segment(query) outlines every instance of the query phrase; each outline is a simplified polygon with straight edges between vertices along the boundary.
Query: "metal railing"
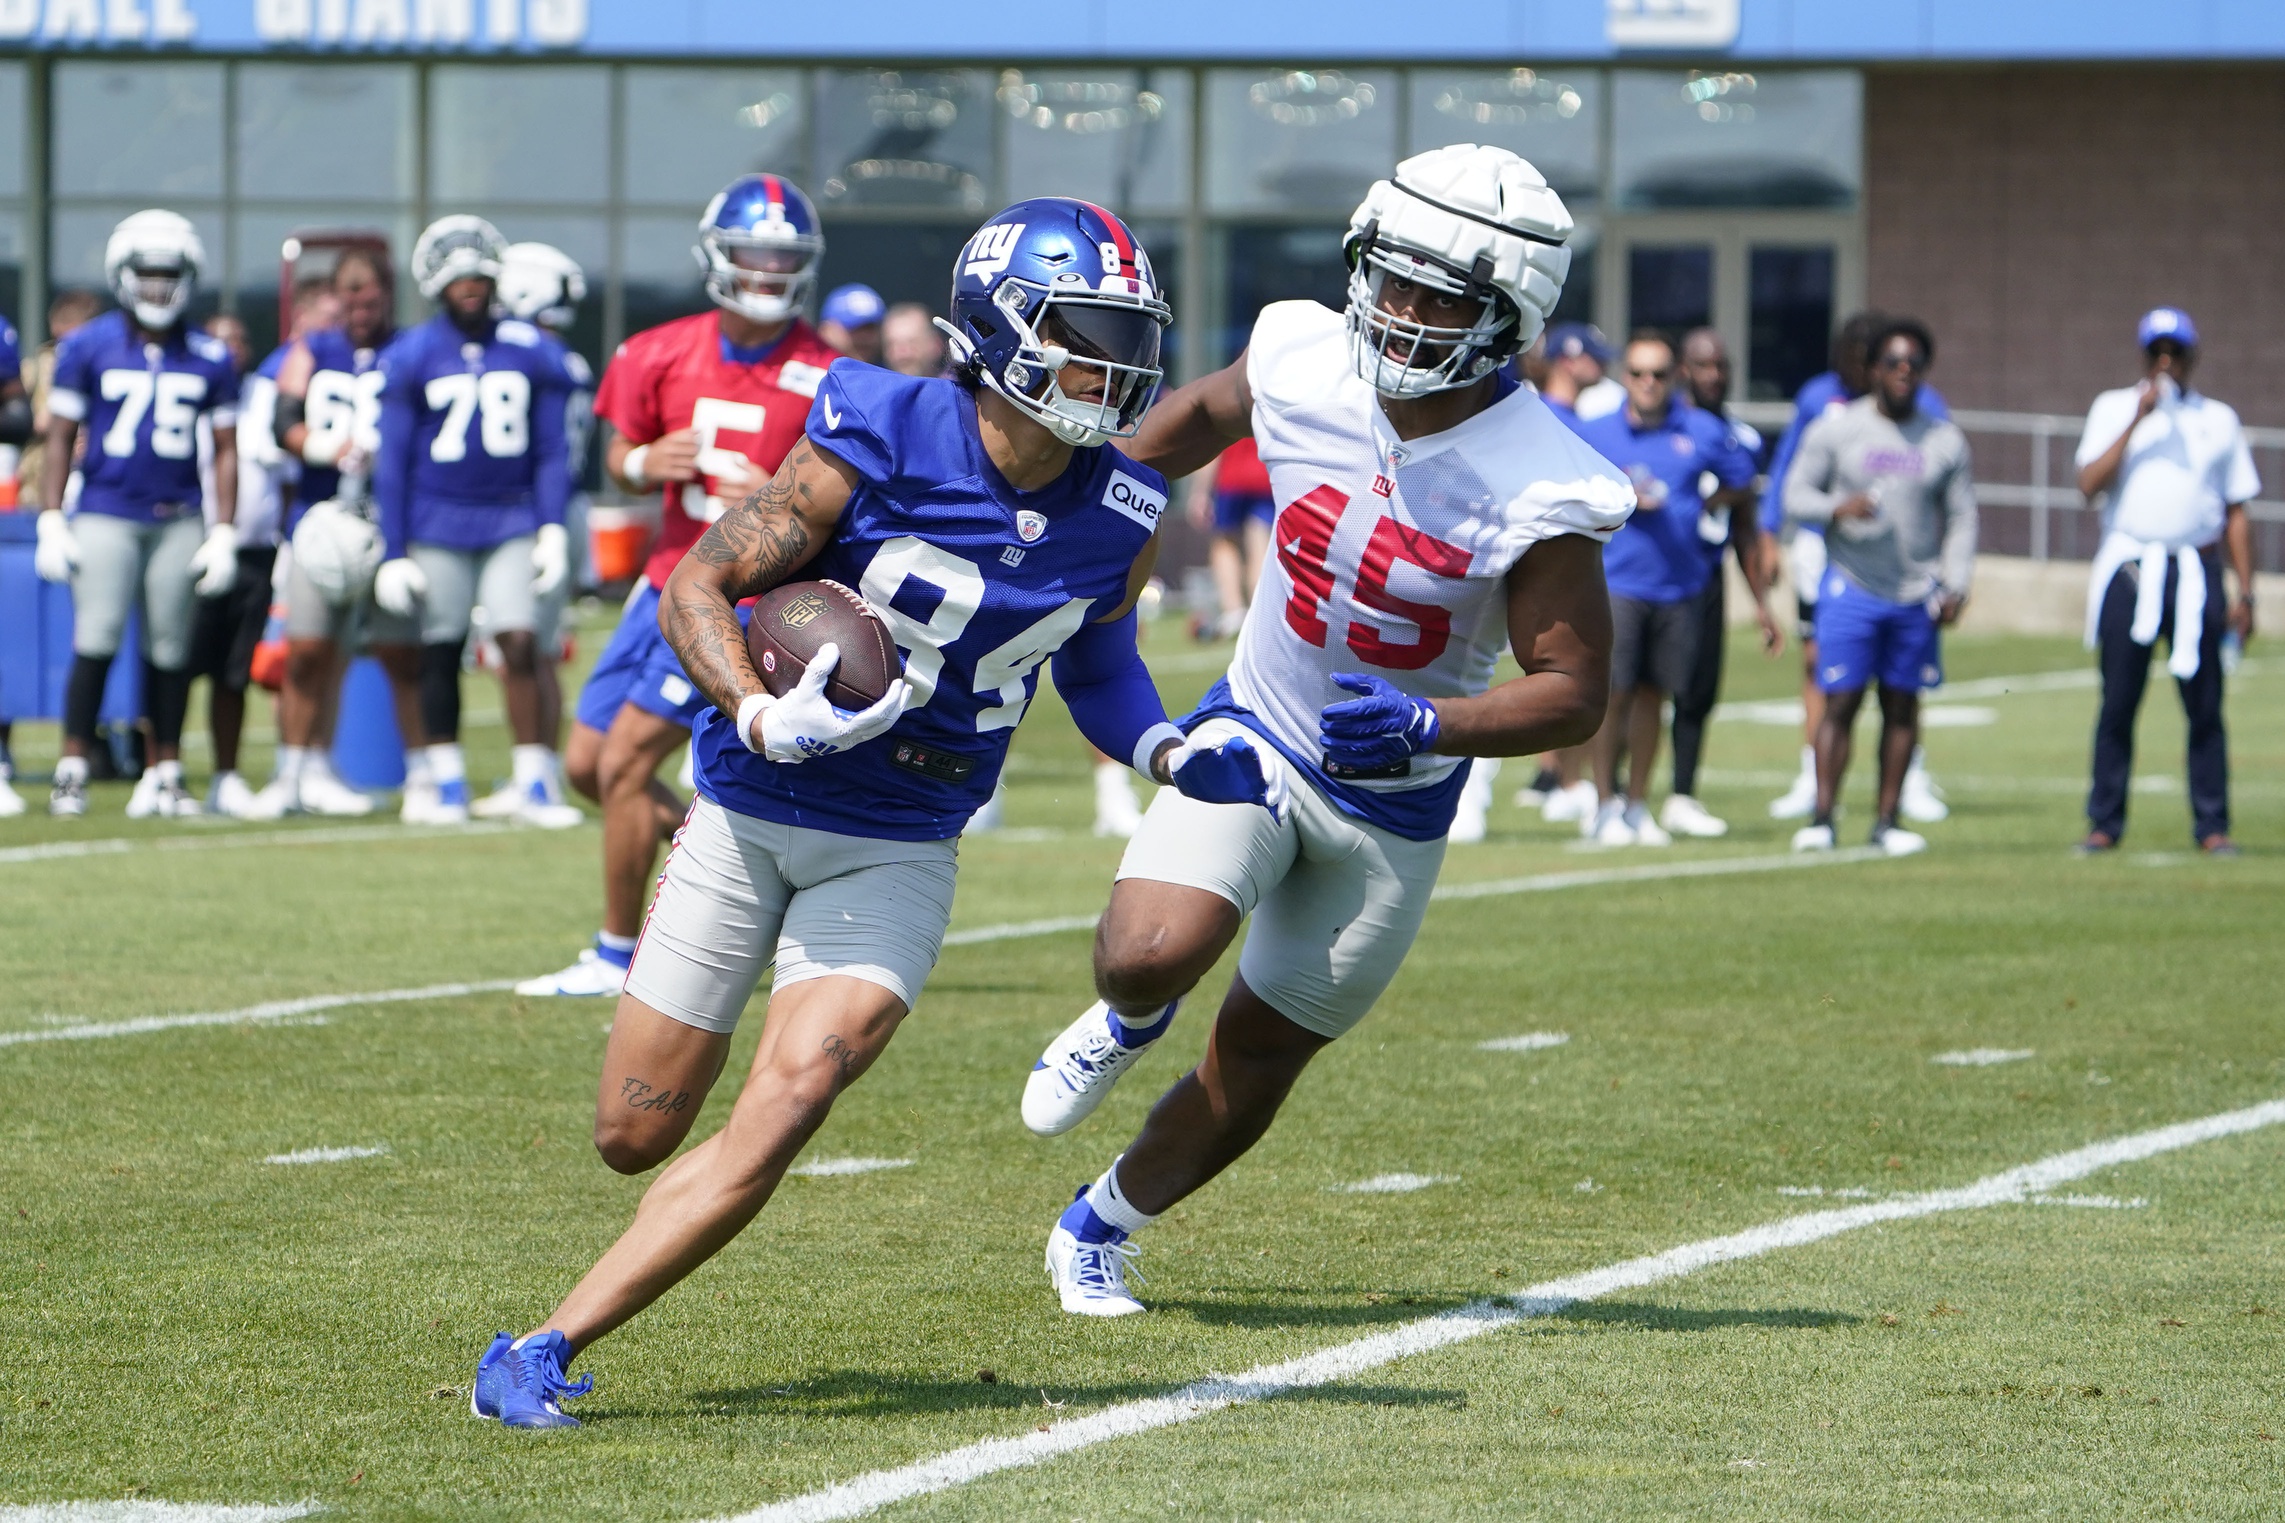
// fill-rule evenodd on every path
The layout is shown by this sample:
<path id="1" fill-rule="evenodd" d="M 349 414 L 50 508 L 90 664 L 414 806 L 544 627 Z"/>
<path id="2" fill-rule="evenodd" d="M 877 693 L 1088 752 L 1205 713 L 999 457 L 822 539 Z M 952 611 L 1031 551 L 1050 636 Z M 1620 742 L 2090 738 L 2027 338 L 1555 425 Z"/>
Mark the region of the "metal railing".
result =
<path id="1" fill-rule="evenodd" d="M 1985 551 L 2044 560 L 2091 560 L 2101 537 L 2099 511 L 2077 490 L 2074 454 L 2086 421 L 2084 415 L 1959 410 L 1952 417 L 1971 438 Z M 2248 503 L 2257 569 L 2270 572 L 2285 571 L 2285 500 L 2265 496 Z M 2244 431 L 2266 491 L 2285 485 L 2285 428 L 2247 427 Z M 1793 417 L 1790 402 L 1754 402 L 1733 405 L 1735 416 L 1767 432 L 1781 431 Z"/>

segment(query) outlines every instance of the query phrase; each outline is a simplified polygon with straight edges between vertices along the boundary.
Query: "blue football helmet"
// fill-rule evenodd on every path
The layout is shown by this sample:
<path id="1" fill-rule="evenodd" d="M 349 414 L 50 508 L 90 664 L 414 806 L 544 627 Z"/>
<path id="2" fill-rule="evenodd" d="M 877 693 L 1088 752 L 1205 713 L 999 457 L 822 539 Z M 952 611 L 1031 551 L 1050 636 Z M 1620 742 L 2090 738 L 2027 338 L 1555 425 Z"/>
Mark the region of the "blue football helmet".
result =
<path id="1" fill-rule="evenodd" d="M 719 306 L 761 323 L 781 323 L 799 314 L 814 283 L 825 245 L 817 212 L 807 196 L 792 182 L 774 174 L 760 173 L 739 177 L 712 199 L 702 217 L 700 241 L 693 250 L 704 273 L 706 293 Z"/>
<path id="2" fill-rule="evenodd" d="M 1085 448 L 1134 434 L 1163 374 L 1160 359 L 1161 336 L 1173 318 L 1142 247 L 1118 216 L 1089 203 L 1057 196 L 1020 201 L 981 225 L 956 259 L 947 331 L 954 364 L 1031 416 L 1066 443 Z M 1100 386 L 1091 390 L 1086 370 L 1100 373 Z M 1075 396 L 1065 382 L 1080 382 Z"/>

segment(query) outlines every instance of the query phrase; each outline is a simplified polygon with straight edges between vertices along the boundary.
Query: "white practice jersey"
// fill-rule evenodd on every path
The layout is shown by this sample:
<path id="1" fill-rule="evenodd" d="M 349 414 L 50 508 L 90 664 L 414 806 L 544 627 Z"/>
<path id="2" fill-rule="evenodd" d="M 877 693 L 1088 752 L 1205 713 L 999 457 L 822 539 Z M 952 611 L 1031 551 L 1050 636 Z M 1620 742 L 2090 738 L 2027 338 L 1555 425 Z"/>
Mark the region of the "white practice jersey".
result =
<path id="1" fill-rule="evenodd" d="M 1529 388 L 1520 387 L 1450 431 L 1400 441 L 1370 386 L 1352 371 L 1343 314 L 1313 302 L 1289 300 L 1263 309 L 1253 330 L 1248 361 L 1255 432 L 1276 505 L 1274 555 L 1264 570 L 1229 673 L 1230 696 L 1289 757 L 1317 771 L 1322 708 L 1354 696 L 1331 682 L 1337 671 L 1376 674 L 1407 693 L 1428 698 L 1484 692 L 1507 639 L 1505 576 L 1531 544 L 1568 533 L 1606 542 L 1631 513 L 1636 494 L 1626 478 L 1565 426 Z M 1344 784 L 1382 796 L 1438 787 L 1461 764 L 1458 758 L 1421 754 L 1405 777 Z"/>

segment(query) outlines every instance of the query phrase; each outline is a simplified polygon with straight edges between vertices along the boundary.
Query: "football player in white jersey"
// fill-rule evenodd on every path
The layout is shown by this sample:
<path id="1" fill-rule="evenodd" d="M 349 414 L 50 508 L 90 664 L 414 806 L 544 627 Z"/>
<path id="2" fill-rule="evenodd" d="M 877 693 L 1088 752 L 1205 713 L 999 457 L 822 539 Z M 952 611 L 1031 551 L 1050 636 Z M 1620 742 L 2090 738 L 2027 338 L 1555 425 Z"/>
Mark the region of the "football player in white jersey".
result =
<path id="1" fill-rule="evenodd" d="M 1288 778 L 1287 808 L 1202 804 L 1162 790 L 1125 855 L 1093 952 L 1098 1001 L 1049 1046 L 1027 1082 L 1021 1113 L 1032 1131 L 1052 1136 L 1081 1122 L 1138 1055 L 1167 1031 L 1178 1003 L 1255 917 L 1201 1062 L 1158 1101 L 1141 1134 L 1064 1213 L 1049 1237 L 1047 1265 L 1066 1312 L 1113 1317 L 1142 1310 L 1123 1282 L 1131 1235 L 1224 1170 L 1259 1139 L 1308 1060 L 1364 1017 L 1400 967 L 1424 916 L 1471 757 L 1522 755 L 1578 744 L 1596 731 L 1605 710 L 1612 627 L 1601 547 L 1632 511 L 1633 488 L 1507 371 L 1507 361 L 1540 333 L 1569 267 L 1570 214 L 1532 165 L 1505 149 L 1456 144 L 1407 159 L 1356 210 L 1344 245 L 1351 273 L 1346 314 L 1300 300 L 1265 307 L 1238 362 L 1161 400 L 1134 439 L 1134 454 L 1170 477 L 1197 469 L 1251 430 L 1275 497 L 1274 546 L 1227 676 L 1183 723 L 1195 743 L 1241 735 L 1274 751 Z M 1510 641 L 1524 674 L 1492 688 L 1493 664 Z"/>

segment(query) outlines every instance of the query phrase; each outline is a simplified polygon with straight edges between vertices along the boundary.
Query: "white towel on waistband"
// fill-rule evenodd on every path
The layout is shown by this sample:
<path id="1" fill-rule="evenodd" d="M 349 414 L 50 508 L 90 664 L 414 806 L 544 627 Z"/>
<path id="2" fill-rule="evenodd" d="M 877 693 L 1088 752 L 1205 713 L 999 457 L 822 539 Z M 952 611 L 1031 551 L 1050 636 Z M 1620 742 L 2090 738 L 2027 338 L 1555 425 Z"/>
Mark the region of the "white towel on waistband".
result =
<path id="1" fill-rule="evenodd" d="M 2129 635 L 2137 645 L 2150 646 L 2156 641 L 2162 623 L 2164 586 L 2168 559 L 2178 566 L 2176 613 L 2167 670 L 2184 681 L 2198 673 L 2208 587 L 2204 563 L 2197 546 L 2138 540 L 2114 529 L 2104 540 L 2092 565 L 2084 641 L 2091 650 L 2098 642 L 2100 610 L 2112 578 L 2129 562 L 2137 565 L 2137 593 Z"/>

